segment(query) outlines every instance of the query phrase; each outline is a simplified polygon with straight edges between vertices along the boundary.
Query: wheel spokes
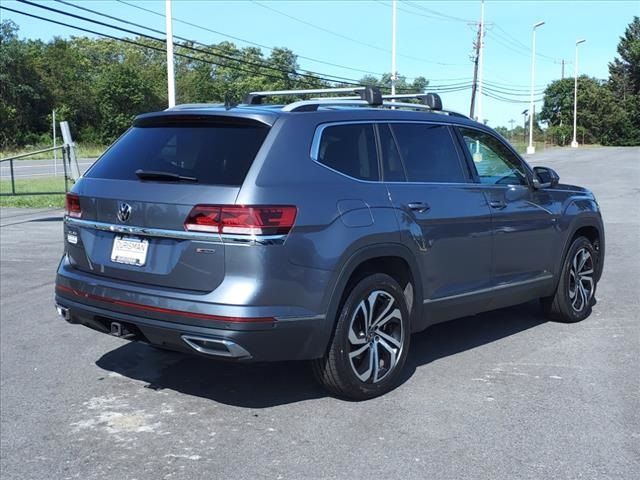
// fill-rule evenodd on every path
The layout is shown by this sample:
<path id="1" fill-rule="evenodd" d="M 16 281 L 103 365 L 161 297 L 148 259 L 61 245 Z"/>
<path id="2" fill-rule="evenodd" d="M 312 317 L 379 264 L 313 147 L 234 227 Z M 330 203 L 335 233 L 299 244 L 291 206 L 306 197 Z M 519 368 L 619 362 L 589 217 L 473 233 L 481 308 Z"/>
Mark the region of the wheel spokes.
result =
<path id="1" fill-rule="evenodd" d="M 351 319 L 347 333 L 348 347 L 348 359 L 355 374 L 362 382 L 375 383 L 382 381 L 395 367 L 402 351 L 403 337 L 402 314 L 397 305 L 396 298 L 384 290 L 375 290 L 362 299 L 357 305 Z"/>
<path id="2" fill-rule="evenodd" d="M 594 282 L 592 276 L 594 272 L 593 258 L 590 252 L 586 248 L 582 248 L 574 255 L 569 273 L 568 295 L 573 309 L 577 312 L 582 311 L 589 303 L 593 297 L 594 289 Z"/>

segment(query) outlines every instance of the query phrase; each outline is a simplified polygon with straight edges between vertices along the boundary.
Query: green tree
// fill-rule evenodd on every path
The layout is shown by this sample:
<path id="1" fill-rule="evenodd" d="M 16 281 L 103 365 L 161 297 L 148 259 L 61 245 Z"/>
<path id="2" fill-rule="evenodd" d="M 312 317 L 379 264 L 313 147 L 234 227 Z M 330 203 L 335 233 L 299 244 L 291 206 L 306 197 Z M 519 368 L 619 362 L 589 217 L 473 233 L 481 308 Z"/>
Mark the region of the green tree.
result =
<path id="1" fill-rule="evenodd" d="M 614 59 L 609 65 L 610 81 L 610 85 L 613 91 L 624 100 L 629 95 L 636 95 L 640 94 L 640 17 L 636 16 L 626 29 L 624 36 L 621 37 L 617 49 L 619 57 Z"/>
<path id="2" fill-rule="evenodd" d="M 98 115 L 98 121 L 101 125 L 100 137 L 103 142 L 110 143 L 127 129 L 136 115 L 151 110 L 158 110 L 162 108 L 162 102 L 154 93 L 152 86 L 145 82 L 137 70 L 128 65 L 121 63 L 116 63 L 109 68 L 97 79 L 96 88 L 96 95 Z"/>
<path id="3" fill-rule="evenodd" d="M 18 26 L 12 21 L 1 21 L 0 27 L 0 146 L 4 147 L 16 144 L 37 143 L 39 139 L 39 134 L 49 130 L 47 115 L 51 110 L 51 95 L 43 83 L 37 67 L 37 59 L 41 57 L 42 43 L 21 41 L 17 38 Z"/>

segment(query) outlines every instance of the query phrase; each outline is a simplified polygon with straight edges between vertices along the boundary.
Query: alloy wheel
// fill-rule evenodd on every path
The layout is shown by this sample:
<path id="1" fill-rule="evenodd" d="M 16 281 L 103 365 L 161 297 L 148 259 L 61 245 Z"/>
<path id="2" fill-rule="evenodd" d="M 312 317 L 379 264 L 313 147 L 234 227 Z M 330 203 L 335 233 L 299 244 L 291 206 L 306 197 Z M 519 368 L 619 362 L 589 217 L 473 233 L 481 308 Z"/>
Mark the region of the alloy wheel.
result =
<path id="1" fill-rule="evenodd" d="M 351 367 L 356 376 L 364 383 L 378 383 L 388 376 L 396 366 L 402 354 L 405 333 L 403 329 L 402 314 L 393 296 L 384 290 L 376 290 L 360 301 L 350 320 L 348 335 L 349 351 L 348 356 Z"/>
<path id="2" fill-rule="evenodd" d="M 569 278 L 568 293 L 570 302 L 572 307 L 575 312 L 582 312 L 589 304 L 593 296 L 594 290 L 594 279 L 593 281 L 594 268 L 593 255 L 585 248 L 580 248 L 576 253 L 573 258 L 569 272 Z"/>

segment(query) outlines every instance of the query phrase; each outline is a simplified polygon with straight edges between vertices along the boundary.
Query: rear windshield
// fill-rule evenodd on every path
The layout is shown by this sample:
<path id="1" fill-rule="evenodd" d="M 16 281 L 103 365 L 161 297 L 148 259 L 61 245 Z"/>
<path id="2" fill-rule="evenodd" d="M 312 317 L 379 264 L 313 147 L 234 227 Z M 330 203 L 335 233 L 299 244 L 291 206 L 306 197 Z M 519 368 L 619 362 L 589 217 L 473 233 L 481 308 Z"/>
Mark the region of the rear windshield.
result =
<path id="1" fill-rule="evenodd" d="M 241 185 L 253 161 L 269 130 L 269 127 L 253 124 L 232 124 L 204 122 L 156 123 L 146 126 L 135 126 L 127 132 L 113 145 L 87 173 L 85 177 L 126 180 L 138 180 L 137 170 L 171 173 L 186 177 L 195 177 L 198 184 L 230 185 L 237 186 Z"/>

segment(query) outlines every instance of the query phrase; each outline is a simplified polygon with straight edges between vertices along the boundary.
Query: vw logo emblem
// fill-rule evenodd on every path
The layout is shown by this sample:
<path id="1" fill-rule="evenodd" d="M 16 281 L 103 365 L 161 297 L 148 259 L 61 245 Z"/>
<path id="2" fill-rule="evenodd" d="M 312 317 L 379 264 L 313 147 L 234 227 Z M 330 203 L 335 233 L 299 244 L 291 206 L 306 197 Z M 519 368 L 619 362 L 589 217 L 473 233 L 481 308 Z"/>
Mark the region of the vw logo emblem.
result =
<path id="1" fill-rule="evenodd" d="M 118 206 L 117 215 L 118 220 L 123 223 L 127 222 L 129 219 L 131 214 L 132 208 L 130 205 L 124 202 L 120 202 Z"/>

